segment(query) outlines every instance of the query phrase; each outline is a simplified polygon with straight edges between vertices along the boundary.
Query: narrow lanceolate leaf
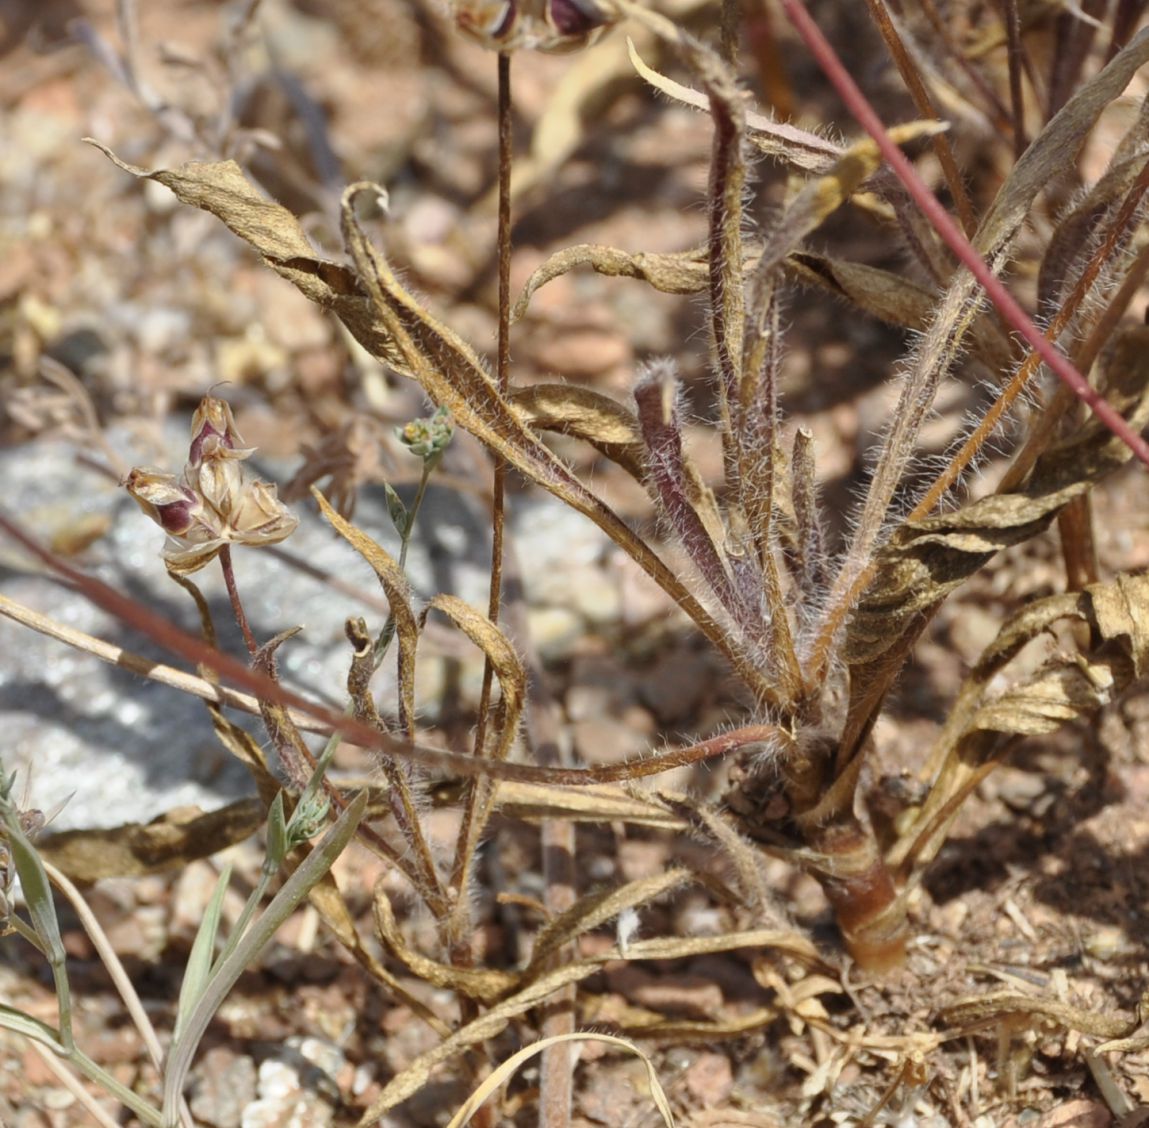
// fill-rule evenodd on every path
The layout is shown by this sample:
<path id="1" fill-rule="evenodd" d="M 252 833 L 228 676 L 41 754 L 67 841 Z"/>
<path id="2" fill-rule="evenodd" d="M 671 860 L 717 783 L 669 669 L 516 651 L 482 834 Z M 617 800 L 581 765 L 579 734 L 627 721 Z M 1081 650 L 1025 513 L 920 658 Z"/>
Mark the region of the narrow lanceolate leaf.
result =
<path id="1" fill-rule="evenodd" d="M 497 738 L 494 753 L 494 759 L 506 760 L 516 735 L 526 697 L 527 677 L 522 661 L 502 631 L 474 608 L 459 598 L 446 594 L 440 594 L 431 599 L 419 620 L 424 623 L 430 611 L 437 611 L 447 616 L 484 654 L 490 662 L 500 685 L 504 715 L 502 729 Z M 479 749 L 477 754 L 485 754 L 485 750 Z"/>
<path id="2" fill-rule="evenodd" d="M 401 286 L 387 263 L 368 242 L 352 211 L 353 198 L 370 186 L 353 185 L 344 196 L 344 236 L 383 332 L 388 336 L 396 367 L 415 378 L 434 401 L 449 408 L 456 421 L 525 476 L 595 522 L 664 588 L 726 656 L 749 684 L 769 696 L 770 686 L 747 656 L 735 649 L 727 635 L 676 576 L 602 501 L 589 492 L 562 462 L 525 425 L 502 396 L 472 350 L 454 334 L 420 307 Z"/>
<path id="3" fill-rule="evenodd" d="M 796 248 L 834 212 L 843 205 L 881 165 L 881 155 L 876 143 L 868 137 L 851 145 L 825 173 L 810 180 L 787 206 L 765 243 L 756 271 L 773 271 L 786 255 Z M 918 138 L 932 136 L 944 131 L 947 127 L 938 121 L 918 121 L 892 127 L 888 134 L 896 144 L 903 145 Z"/>
<path id="4" fill-rule="evenodd" d="M 660 292 L 674 294 L 695 294 L 706 288 L 709 279 L 705 248 L 679 252 L 657 253 L 631 252 L 599 244 L 578 244 L 553 253 L 530 275 L 512 310 L 512 317 L 516 322 L 524 316 L 534 293 L 548 282 L 581 266 L 590 266 L 595 272 L 605 276 L 634 278 L 645 282 Z"/>
<path id="5" fill-rule="evenodd" d="M 920 332 L 928 326 L 937 301 L 936 291 L 894 273 L 847 260 L 832 259 L 804 249 L 788 254 L 781 264 L 789 279 L 807 285 L 813 285 L 843 299 L 866 314 L 893 325 Z M 1013 361 L 1009 342 L 992 319 L 982 316 L 974 321 L 970 331 L 969 355 L 982 361 L 992 373 L 1006 372 Z"/>
<path id="6" fill-rule="evenodd" d="M 1014 166 L 980 225 L 973 242 L 976 250 L 986 259 L 991 259 L 1013 239 L 1038 194 L 1071 164 L 1092 130 L 1101 112 L 1123 92 L 1137 70 L 1149 61 L 1149 29 L 1140 33 L 1094 77 L 1082 85 L 1042 131 Z"/>
<path id="7" fill-rule="evenodd" d="M 218 878 L 212 896 L 205 910 L 190 953 L 181 985 L 173 1042 L 179 1042 L 184 1024 L 201 997 L 210 977 L 222 910 L 223 900 L 229 884 L 231 867 L 225 865 Z"/>
<path id="8" fill-rule="evenodd" d="M 928 324 L 937 300 L 936 291 L 897 274 L 860 263 L 830 258 L 807 250 L 795 250 L 783 257 L 781 267 L 789 281 L 812 285 L 846 301 L 868 315 L 898 326 L 922 332 Z M 675 294 L 700 294 L 709 285 L 705 249 L 665 253 L 629 252 L 604 245 L 580 244 L 553 253 L 530 275 L 514 307 L 514 320 L 524 317 L 535 292 L 551 280 L 580 267 L 587 267 L 604 276 L 632 278 L 646 283 L 659 292 Z M 971 331 L 970 351 L 996 373 L 1005 370 L 1012 361 L 1008 342 L 989 318 L 979 318 Z M 743 261 L 743 279 L 749 276 L 759 259 L 752 253 Z"/>
<path id="9" fill-rule="evenodd" d="M 1038 278 L 1038 309 L 1046 312 L 1058 305 L 1063 296 L 1071 292 L 1083 268 L 1093 252 L 1097 233 L 1107 227 L 1145 166 L 1149 137 L 1149 99 L 1145 99 L 1134 123 L 1119 143 L 1104 174 L 1068 212 L 1060 218 L 1043 255 Z M 1123 249 L 1128 243 L 1128 234 L 1116 241 L 1115 250 Z"/>
<path id="10" fill-rule="evenodd" d="M 671 527 L 720 604 L 745 629 L 754 631 L 757 626 L 754 609 L 744 603 L 733 585 L 722 554 L 688 496 L 683 464 L 681 427 L 675 401 L 677 390 L 672 377 L 664 368 L 659 368 L 640 381 L 635 391 L 639 420 L 647 453 L 646 459 L 649 475 L 649 487 Z"/>
<path id="11" fill-rule="evenodd" d="M 784 122 L 778 122 L 760 113 L 747 112 L 746 116 L 749 138 L 756 147 L 769 156 L 799 169 L 819 172 L 824 171 L 841 153 L 841 147 L 824 138 Z M 706 96 L 663 75 L 645 63 L 632 42 L 627 40 L 631 61 L 635 69 L 651 86 L 671 99 L 701 110 L 709 109 L 708 100 Z"/>
<path id="12" fill-rule="evenodd" d="M 537 384 L 512 391 L 510 400 L 512 408 L 531 428 L 564 434 L 585 441 L 640 482 L 646 481 L 645 448 L 635 414 L 608 396 L 575 384 Z"/>
<path id="13" fill-rule="evenodd" d="M 91 882 L 109 877 L 132 877 L 188 865 L 193 860 L 216 854 L 255 833 L 263 821 L 265 807 L 258 799 L 244 798 L 214 811 L 202 813 L 195 809 L 178 808 L 147 824 L 133 823 L 110 828 L 93 828 L 64 831 L 42 837 L 35 845 L 40 856 L 76 882 Z"/>
<path id="14" fill-rule="evenodd" d="M 379 937 L 392 957 L 398 960 L 423 983 L 437 988 L 450 990 L 489 1005 L 518 988 L 522 980 L 522 973 L 493 969 L 458 966 L 441 962 L 423 954 L 410 945 L 395 919 L 393 910 L 385 889 L 377 885 L 374 895 L 374 915 Z"/>

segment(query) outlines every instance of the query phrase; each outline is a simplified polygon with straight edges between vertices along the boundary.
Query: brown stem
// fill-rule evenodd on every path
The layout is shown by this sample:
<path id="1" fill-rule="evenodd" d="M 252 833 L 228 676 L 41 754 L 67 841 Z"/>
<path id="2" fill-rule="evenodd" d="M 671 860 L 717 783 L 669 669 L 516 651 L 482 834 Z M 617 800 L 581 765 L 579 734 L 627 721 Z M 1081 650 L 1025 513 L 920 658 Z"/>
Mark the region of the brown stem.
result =
<path id="1" fill-rule="evenodd" d="M 808 867 L 821 885 L 830 904 L 850 955 L 862 970 L 878 973 L 898 967 L 904 963 L 907 937 L 906 905 L 881 854 L 876 838 L 850 814 L 844 819 L 817 830 L 809 844 L 817 856 Z"/>
<path id="2" fill-rule="evenodd" d="M 241 630 L 250 656 L 255 656 L 259 648 L 251 629 L 238 592 L 231 555 L 230 546 L 225 544 L 220 550 L 219 558 L 228 594 L 236 621 Z"/>
<path id="3" fill-rule="evenodd" d="M 1088 494 L 1071 500 L 1058 514 L 1058 527 L 1066 573 L 1067 591 L 1080 591 L 1091 584 L 1097 583 L 1100 578 L 1099 565 L 1093 526 L 1091 500 Z"/>
<path id="4" fill-rule="evenodd" d="M 1024 125 L 1024 106 L 1022 84 L 1022 71 L 1024 54 L 1021 39 L 1021 27 L 1019 11 L 1016 0 L 1005 0 L 1005 10 L 1008 46 L 1008 64 L 1014 147 L 1015 156 L 1019 158 L 1029 145 Z"/>
<path id="5" fill-rule="evenodd" d="M 497 234 L 498 282 L 498 333 L 496 367 L 496 379 L 500 394 L 505 396 L 509 388 L 510 260 L 510 182 L 512 158 L 512 126 L 509 54 L 499 53 L 498 58 L 498 219 Z M 498 624 L 501 608 L 503 560 L 504 554 L 506 461 L 496 454 L 493 458 L 491 568 L 489 587 L 488 617 L 493 624 Z M 493 667 L 488 657 L 484 666 L 474 747 L 475 756 L 484 756 L 493 684 Z M 469 832 L 469 825 L 476 813 L 473 802 L 468 802 L 460 835 L 460 842 Z"/>
<path id="6" fill-rule="evenodd" d="M 883 0 L 866 0 L 873 18 L 910 93 L 920 116 L 927 119 L 940 120 L 930 95 L 891 18 Z M 933 136 L 931 142 L 966 235 L 971 237 L 977 228 L 977 220 L 963 182 L 947 135 L 943 133 Z"/>

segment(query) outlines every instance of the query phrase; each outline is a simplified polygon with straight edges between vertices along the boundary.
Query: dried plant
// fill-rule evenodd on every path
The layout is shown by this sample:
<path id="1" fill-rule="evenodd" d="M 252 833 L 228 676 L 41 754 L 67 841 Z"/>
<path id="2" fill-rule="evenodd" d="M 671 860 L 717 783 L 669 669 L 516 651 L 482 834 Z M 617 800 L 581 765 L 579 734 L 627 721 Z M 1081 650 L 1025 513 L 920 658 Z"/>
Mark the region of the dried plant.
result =
<path id="1" fill-rule="evenodd" d="M 1008 93 L 927 16 L 896 18 L 882 0 L 869 4 L 923 120 L 885 129 L 795 0 L 782 2 L 871 136 L 843 145 L 751 111 L 724 54 L 631 0 L 553 0 L 545 5 L 466 4 L 462 26 L 499 47 L 504 113 L 510 48 L 587 46 L 607 24 L 625 17 L 679 55 L 698 89 L 685 88 L 633 57 L 638 72 L 665 95 L 709 113 L 713 128 L 706 246 L 676 255 L 585 244 L 557 254 L 534 273 L 512 313 L 521 317 L 538 288 L 576 267 L 639 280 L 663 292 L 706 294 L 723 484 L 713 490 L 690 457 L 675 361 L 652 362 L 635 381 L 632 405 L 565 384 L 514 388 L 509 368 L 508 181 L 503 181 L 500 350 L 494 378 L 476 352 L 415 297 L 365 231 L 361 212 L 380 197 L 376 185 L 351 184 L 340 209 L 347 263 L 320 258 L 293 214 L 261 194 L 235 162 L 192 163 L 147 172 L 104 152 L 127 173 L 168 186 L 182 202 L 212 213 L 313 302 L 332 312 L 379 362 L 417 382 L 441 413 L 490 449 L 498 477 L 509 467 L 594 522 L 656 582 L 728 662 L 753 702 L 741 726 L 676 753 L 596 770 L 514 764 L 511 755 L 532 702 L 524 653 L 500 626 L 501 484 L 495 489 L 496 568 L 487 616 L 445 593 L 419 607 L 398 561 L 313 488 L 321 513 L 376 574 L 392 611 L 387 627 L 373 637 L 362 620 L 349 620 L 348 712 L 336 717 L 279 688 L 274 659 L 287 634 L 252 648 L 252 674 L 181 642 L 185 652 L 257 695 L 275 758 L 214 710 L 220 737 L 251 766 L 269 805 L 277 774 L 296 794 L 323 787 L 344 828 L 389 813 L 390 835 L 359 827 L 360 839 L 404 873 L 436 921 L 443 959 L 412 949 L 383 890 L 376 891 L 374 921 L 389 956 L 426 982 L 452 989 L 463 1001 L 463 1024 L 452 1032 L 419 1005 L 444 1038 L 390 1083 L 362 1118 L 370 1123 L 422 1086 L 434 1066 L 494 1036 L 515 1018 L 597 971 L 607 957 L 555 959 L 566 943 L 692 879 L 678 870 L 578 899 L 541 929 L 526 965 L 506 971 L 470 965 L 476 849 L 495 807 L 572 818 L 621 818 L 702 833 L 731 858 L 737 894 L 753 915 L 769 902 L 758 867 L 760 849 L 792 859 L 820 881 L 852 958 L 870 972 L 894 968 L 906 957 L 908 895 L 937 853 L 962 802 L 1018 741 L 1093 714 L 1144 674 L 1149 657 L 1149 580 L 1124 574 L 1105 582 L 1081 542 L 1091 489 L 1147 447 L 1139 435 L 1149 422 L 1146 329 L 1118 327 L 1149 262 L 1136 237 L 1149 181 L 1149 114 L 1143 106 L 1099 179 L 1056 217 L 1043 247 L 1024 228 L 1038 200 L 1149 57 L 1149 34 L 1114 24 L 1111 58 L 1093 73 L 1075 24 L 1040 115 L 1022 105 L 1024 22 L 1006 18 Z M 896 374 L 900 389 L 843 550 L 829 551 L 818 496 L 818 455 L 810 431 L 786 427 L 780 400 L 784 292 L 795 283 L 828 290 L 860 313 L 908 330 L 914 342 Z M 874 726 L 907 659 L 947 596 L 1001 552 L 1041 534 L 1059 521 L 1069 590 L 1025 607 L 1005 622 L 962 686 L 920 769 L 926 797 L 883 838 L 865 816 L 860 788 L 875 751 Z M 274 495 L 238 478 L 246 452 L 223 405 L 204 401 L 184 477 L 134 470 L 130 492 L 178 541 L 165 556 L 174 574 L 192 572 L 232 544 L 283 539 L 291 526 Z M 443 615 L 483 653 L 490 670 L 471 758 L 419 748 L 414 667 L 429 614 Z M 690 564 L 678 572 L 545 445 L 544 430 L 582 438 L 641 482 Z M 901 274 L 816 253 L 803 245 L 839 207 L 860 199 L 902 238 L 913 258 Z M 943 383 L 959 374 L 991 379 L 995 398 L 928 487 L 919 488 L 921 434 Z M 940 108 L 1006 126 L 1017 157 L 988 204 L 969 197 Z M 715 939 L 621 941 L 609 958 L 665 958 L 744 947 L 769 948 L 820 969 L 825 958 L 793 930 L 750 927 Z M 721 808 L 633 789 L 577 793 L 576 786 L 635 780 L 700 759 L 723 759 L 730 773 Z M 418 764 L 458 770 L 469 780 L 451 866 L 435 857 L 426 830 Z M 801 182 L 762 237 L 749 238 L 744 212 L 754 152 L 784 164 Z M 321 776 L 341 734 L 379 750 L 383 785 L 350 805 Z M 335 934 L 378 981 L 402 990 L 358 937 L 349 912 L 326 873 L 312 876 L 312 899 Z M 954 201 L 957 223 L 940 208 L 897 145 L 930 144 Z M 1010 675 L 1010 665 L 1026 645 L 1062 623 L 1081 624 L 1036 670 Z M 1022 260 L 1036 265 L 1043 331 L 1000 281 Z M 977 462 L 1008 420 L 1011 461 L 997 487 L 978 487 Z M 317 769 L 288 705 L 312 713 L 334 731 Z M 399 696 L 390 718 L 369 683 L 395 640 Z M 405 436 L 430 472 L 445 439 L 429 432 Z M 954 1010 L 953 1026 L 1009 1011 L 1014 1001 L 973 1015 Z M 1056 392 L 1038 388 L 1043 367 L 1065 381 Z M 1060 1009 L 1067 1028 L 1092 1029 L 1071 1007 Z M 187 1061 L 164 1102 L 169 1124 Z M 405 543 L 414 516 L 391 508 Z M 1103 1026 L 1109 1039 L 1129 1033 L 1117 1022 Z M 897 1085 L 914 1081 L 908 1054 Z"/>

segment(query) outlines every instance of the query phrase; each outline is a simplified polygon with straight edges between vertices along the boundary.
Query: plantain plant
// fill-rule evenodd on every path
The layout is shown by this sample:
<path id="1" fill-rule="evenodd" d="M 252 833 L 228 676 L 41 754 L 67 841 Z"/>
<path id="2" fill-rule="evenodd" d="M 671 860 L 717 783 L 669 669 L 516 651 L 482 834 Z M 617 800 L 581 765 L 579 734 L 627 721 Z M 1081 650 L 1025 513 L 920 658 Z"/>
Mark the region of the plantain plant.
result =
<path id="1" fill-rule="evenodd" d="M 630 0 L 573 0 L 541 6 L 464 4 L 463 29 L 499 48 L 504 90 L 512 48 L 586 46 L 609 24 L 625 19 L 676 54 L 694 78 L 687 87 L 650 68 L 632 47 L 634 69 L 663 94 L 710 115 L 713 131 L 706 244 L 674 255 L 588 244 L 562 250 L 536 270 L 512 310 L 505 297 L 509 245 L 500 246 L 504 297 L 498 374 L 408 290 L 360 218 L 382 198 L 374 184 L 349 185 L 340 206 L 345 262 L 320 258 L 294 215 L 264 195 L 234 162 L 194 162 L 148 172 L 103 151 L 126 173 L 165 185 L 185 204 L 210 212 L 307 297 L 332 313 L 382 365 L 417 382 L 436 407 L 485 445 L 495 459 L 594 522 L 657 583 L 731 666 L 753 703 L 737 727 L 673 754 L 597 769 L 536 767 L 511 761 L 531 701 L 527 665 L 498 624 L 497 594 L 486 618 L 447 594 L 418 610 L 400 564 L 314 490 L 321 512 L 376 573 L 393 611 L 389 627 L 376 637 L 352 619 L 348 713 L 335 717 L 283 691 L 274 680 L 274 653 L 284 636 L 251 651 L 256 675 L 246 677 L 297 789 L 308 776 L 305 747 L 285 706 L 304 708 L 335 730 L 379 749 L 386 784 L 373 811 L 389 811 L 402 844 L 360 831 L 369 845 L 402 869 L 432 912 L 447 959 L 440 962 L 411 949 L 384 894 L 376 894 L 375 921 L 388 952 L 414 973 L 467 999 L 462 1029 L 443 1032 L 443 1043 L 391 1083 L 363 1117 L 366 1124 L 418 1088 L 431 1068 L 601 967 L 601 959 L 554 962 L 566 942 L 687 880 L 681 871 L 581 899 L 542 930 L 525 967 L 504 972 L 469 966 L 470 885 L 483 828 L 514 786 L 547 786 L 547 811 L 693 827 L 730 855 L 744 901 L 760 906 L 759 850 L 788 857 L 821 882 L 850 955 L 864 969 L 883 972 L 905 960 L 909 899 L 966 797 L 1019 741 L 1094 714 L 1144 674 L 1149 654 L 1149 579 L 1125 574 L 1104 582 L 1089 542 L 1091 489 L 1148 448 L 1139 435 L 1149 421 L 1148 330 L 1121 322 L 1149 263 L 1137 234 L 1149 180 L 1149 102 L 1143 103 L 1100 177 L 1046 222 L 1043 242 L 1026 227 L 1110 106 L 1149 59 L 1149 31 L 1132 36 L 1117 12 L 1108 62 L 1089 72 L 1090 49 L 1052 54 L 1056 77 L 1039 112 L 1022 96 L 1029 24 L 1006 18 L 1008 93 L 939 27 L 871 0 L 869 7 L 918 108 L 920 121 L 884 128 L 796 0 L 781 2 L 870 135 L 844 145 L 749 109 L 732 62 L 736 6 L 727 4 L 721 50 Z M 506 334 L 542 285 L 579 267 L 636 280 L 662 292 L 706 295 L 722 483 L 706 483 L 684 438 L 682 392 L 673 357 L 645 365 L 626 404 L 586 388 L 549 384 L 515 388 Z M 786 425 L 780 400 L 784 295 L 810 286 L 833 294 L 858 314 L 902 328 L 914 343 L 891 376 L 899 390 L 843 548 L 829 548 L 818 494 L 819 456 L 810 431 Z M 1011 615 L 965 680 L 917 771 L 925 796 L 888 827 L 871 824 L 861 787 L 876 753 L 875 725 L 914 647 L 947 597 L 1004 550 L 1042 534 L 1058 522 L 1068 589 Z M 417 746 L 414 669 L 428 613 L 443 613 L 483 651 L 500 692 L 488 691 L 472 757 L 433 753 Z M 542 439 L 549 430 L 583 439 L 642 483 L 689 564 L 677 570 L 567 466 Z M 857 202 L 897 236 L 909 252 L 900 273 L 825 255 L 806 244 L 833 212 Z M 944 381 L 989 379 L 993 402 L 955 443 L 936 478 L 922 488 L 921 433 Z M 1008 142 L 1013 160 L 988 201 L 970 198 L 939 105 L 995 122 Z M 451 873 L 434 857 L 424 833 L 413 761 L 464 773 L 470 782 Z M 576 787 L 635 780 L 699 759 L 723 759 L 728 779 L 721 805 L 627 789 L 604 794 L 588 809 Z M 744 213 L 754 157 L 784 164 L 795 185 L 768 230 L 751 238 Z M 363 946 L 336 891 L 327 882 L 312 896 L 335 933 L 381 982 L 396 983 Z M 823 957 L 794 933 L 752 928 L 707 947 L 773 946 L 816 967 Z M 399 673 L 397 723 L 386 722 L 368 684 L 393 637 Z M 954 207 L 952 218 L 928 191 L 897 145 L 932 148 Z M 1039 308 L 1027 317 L 1001 280 L 1025 266 L 1038 278 Z M 1025 673 L 1010 665 L 1026 645 L 1066 623 L 1058 649 Z M 701 952 L 700 941 L 630 943 L 626 958 Z M 990 437 L 1009 446 L 1009 463 L 995 484 L 977 472 Z M 247 760 L 257 757 L 244 735 L 217 715 L 217 730 Z M 230 678 L 235 665 L 185 649 Z M 152 478 L 135 480 L 136 491 L 171 485 Z"/>
<path id="2" fill-rule="evenodd" d="M 354 184 L 344 194 L 342 231 L 350 265 L 318 259 L 294 217 L 257 191 L 234 163 L 194 164 L 150 172 L 118 163 L 130 173 L 168 185 L 181 200 L 214 213 L 307 296 L 333 311 L 380 362 L 410 377 L 500 459 L 595 522 L 659 584 L 728 661 L 757 703 L 754 723 L 722 745 L 733 766 L 726 804 L 739 833 L 798 859 L 822 883 L 852 955 L 865 968 L 897 964 L 904 952 L 906 893 L 934 853 L 961 799 L 1019 736 L 1044 732 L 1097 708 L 1137 673 L 1144 641 L 1136 612 L 1137 578 L 1086 589 L 1010 622 L 971 677 L 926 763 L 929 797 L 895 844 L 884 846 L 859 813 L 858 783 L 873 746 L 874 723 L 911 649 L 947 595 L 1003 549 L 1037 535 L 1130 457 L 1130 446 L 1096 418 L 1077 422 L 1063 393 L 1011 417 L 1018 453 L 1003 483 L 989 495 L 964 501 L 965 472 L 1023 391 L 1034 387 L 1041 359 L 1010 341 L 973 272 L 959 263 L 883 162 L 872 138 L 845 147 L 748 111 L 729 63 L 692 36 L 640 7 L 619 3 L 608 10 L 632 16 L 675 48 L 697 77 L 697 94 L 634 62 L 661 90 L 707 108 L 714 125 L 707 245 L 690 254 L 656 255 L 599 246 L 574 247 L 555 256 L 530 278 L 516 314 L 544 282 L 577 266 L 635 277 L 663 291 L 707 293 L 724 478 L 720 498 L 701 479 L 684 442 L 674 361 L 651 363 L 636 381 L 632 408 L 586 389 L 550 385 L 500 389 L 476 353 L 410 293 L 364 231 L 355 206 L 376 189 Z M 795 281 L 828 289 L 867 313 L 918 335 L 899 372 L 900 391 L 844 551 L 828 554 L 817 497 L 817 450 L 802 428 L 787 437 L 778 399 L 782 292 Z M 1100 350 L 1143 267 L 1132 238 L 1141 207 L 1149 117 L 1142 112 L 1114 153 L 1107 173 L 1054 229 L 1042 261 L 1048 300 L 1058 308 L 1046 332 L 1051 342 L 1072 342 L 1083 371 L 1096 361 L 1098 393 L 1135 433 L 1149 419 L 1138 329 L 1119 331 L 1116 345 Z M 1149 56 L 1149 36 L 1141 34 L 1076 89 L 1027 146 L 972 230 L 972 248 L 996 277 L 1007 271 L 1038 195 Z M 559 430 L 589 441 L 643 483 L 691 562 L 691 574 L 676 573 L 543 443 L 541 430 Z M 990 371 L 999 389 L 993 406 L 906 515 L 905 482 L 915 473 L 918 438 L 943 380 L 963 371 Z M 802 245 L 832 212 L 865 191 L 915 253 L 914 269 L 898 274 L 818 255 Z M 1066 614 L 1090 624 L 1089 645 L 1012 688 L 1009 707 L 987 697 L 986 680 L 1026 641 Z M 806 177 L 764 238 L 747 239 L 742 207 L 754 147 Z M 892 141 L 944 138 L 940 122 L 927 120 L 889 130 Z"/>

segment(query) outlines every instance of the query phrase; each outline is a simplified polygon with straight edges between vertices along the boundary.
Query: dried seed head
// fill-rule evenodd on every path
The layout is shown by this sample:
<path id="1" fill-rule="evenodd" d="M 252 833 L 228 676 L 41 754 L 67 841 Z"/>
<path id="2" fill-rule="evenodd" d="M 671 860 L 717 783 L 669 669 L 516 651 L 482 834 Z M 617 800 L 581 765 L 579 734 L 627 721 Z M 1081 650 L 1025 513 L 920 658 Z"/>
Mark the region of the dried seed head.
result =
<path id="1" fill-rule="evenodd" d="M 146 515 L 172 536 L 182 536 L 193 526 L 203 509 L 202 500 L 194 490 L 183 484 L 175 475 L 147 468 L 133 468 L 124 483 L 127 490 Z"/>
<path id="2" fill-rule="evenodd" d="M 205 504 L 225 523 L 231 523 L 236 509 L 240 504 L 246 485 L 242 469 L 238 462 L 228 456 L 225 451 L 216 456 L 207 457 L 198 466 L 189 462 L 185 472 L 185 480 L 202 499 Z"/>
<path id="3" fill-rule="evenodd" d="M 236 426 L 230 405 L 224 401 L 208 396 L 203 399 L 193 415 L 188 462 L 190 466 L 198 466 L 207 458 L 245 459 L 251 456 L 255 448 L 246 448 Z"/>
<path id="4" fill-rule="evenodd" d="M 189 459 L 182 477 L 146 468 L 133 468 L 124 484 L 145 513 L 170 535 L 163 554 L 168 569 L 183 576 L 205 567 L 228 543 L 258 547 L 281 542 L 297 527 L 298 521 L 278 498 L 274 484 L 245 478 L 241 462 L 253 453 L 254 448 L 244 448 L 228 404 L 206 396 L 193 416 Z"/>
<path id="5" fill-rule="evenodd" d="M 230 516 L 229 540 L 254 547 L 279 543 L 292 533 L 298 525 L 298 520 L 278 498 L 276 485 L 259 480 L 255 480 L 247 484 Z"/>
<path id="6" fill-rule="evenodd" d="M 484 46 L 502 52 L 524 49 L 534 49 L 552 53 L 565 53 L 581 49 L 593 43 L 605 28 L 617 21 L 618 15 L 606 0 L 456 0 L 454 7 L 457 25 L 461 31 Z"/>

